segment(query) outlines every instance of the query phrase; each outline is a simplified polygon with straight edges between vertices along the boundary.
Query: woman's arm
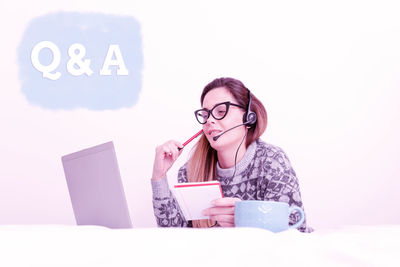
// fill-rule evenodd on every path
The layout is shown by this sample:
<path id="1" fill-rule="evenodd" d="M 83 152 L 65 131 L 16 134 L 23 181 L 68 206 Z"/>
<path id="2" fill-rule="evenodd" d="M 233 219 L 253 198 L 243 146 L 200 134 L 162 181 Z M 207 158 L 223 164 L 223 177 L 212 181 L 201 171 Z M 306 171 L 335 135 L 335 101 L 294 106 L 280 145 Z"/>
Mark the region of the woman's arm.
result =
<path id="1" fill-rule="evenodd" d="M 264 179 L 265 179 L 264 184 L 266 184 L 266 189 L 264 193 L 264 200 L 271 201 L 275 201 L 288 203 L 291 206 L 298 206 L 304 210 L 303 204 L 301 198 L 299 183 L 296 175 L 287 156 L 282 149 L 278 149 L 274 155 L 266 161 L 268 171 Z M 295 213 L 290 215 L 289 224 L 292 225 L 296 223 L 300 218 L 299 214 Z M 303 223 L 298 229 L 302 232 L 311 232 L 314 230 L 306 225 L 306 218 Z"/>
<path id="2" fill-rule="evenodd" d="M 178 142 L 171 140 L 156 148 L 156 153 L 155 157 L 151 182 L 153 194 L 153 207 L 158 227 L 187 227 L 191 225 L 191 222 L 186 221 L 180 208 L 170 189 L 169 188 L 166 173 L 180 155 L 181 153 L 178 148 L 183 146 Z M 186 171 L 186 166 L 182 166 L 178 173 L 178 182 L 187 182 Z"/>
<path id="3" fill-rule="evenodd" d="M 153 204 L 154 214 L 156 218 L 157 224 L 160 227 L 188 227 L 189 223 L 185 219 L 181 211 L 177 202 L 169 188 L 167 179 L 166 177 L 156 180 L 151 181 L 153 193 Z"/>

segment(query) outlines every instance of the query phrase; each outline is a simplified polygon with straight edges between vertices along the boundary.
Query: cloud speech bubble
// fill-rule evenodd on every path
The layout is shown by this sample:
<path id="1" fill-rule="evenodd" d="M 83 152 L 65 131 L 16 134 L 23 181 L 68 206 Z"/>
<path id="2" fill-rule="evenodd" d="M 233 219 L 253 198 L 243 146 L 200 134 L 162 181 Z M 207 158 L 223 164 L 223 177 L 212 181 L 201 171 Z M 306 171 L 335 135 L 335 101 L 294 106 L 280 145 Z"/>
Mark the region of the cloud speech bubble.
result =
<path id="1" fill-rule="evenodd" d="M 61 12 L 38 17 L 31 21 L 25 31 L 18 49 L 19 78 L 21 82 L 21 90 L 30 103 L 49 109 L 59 110 L 63 109 L 86 108 L 92 110 L 99 110 L 116 109 L 134 106 L 137 102 L 142 83 L 143 56 L 141 35 L 139 22 L 134 17 L 87 13 Z"/>

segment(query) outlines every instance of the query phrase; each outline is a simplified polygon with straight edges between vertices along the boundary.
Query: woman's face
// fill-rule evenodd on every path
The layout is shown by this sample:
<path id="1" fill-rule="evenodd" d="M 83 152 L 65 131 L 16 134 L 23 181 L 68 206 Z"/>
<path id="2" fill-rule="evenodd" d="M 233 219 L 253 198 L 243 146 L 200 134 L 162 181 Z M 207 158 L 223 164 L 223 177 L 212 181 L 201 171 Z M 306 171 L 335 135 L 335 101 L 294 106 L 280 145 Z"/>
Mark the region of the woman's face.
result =
<path id="1" fill-rule="evenodd" d="M 211 146 L 218 151 L 227 148 L 237 147 L 246 133 L 246 126 L 241 126 L 227 132 L 220 137 L 214 142 L 213 137 L 218 135 L 227 130 L 243 123 L 243 117 L 246 109 L 230 105 L 226 116 L 220 120 L 215 119 L 211 114 L 203 126 L 203 131 Z M 238 104 L 231 93 L 224 87 L 219 87 L 213 89 L 206 94 L 204 98 L 202 108 L 209 110 L 213 109 L 217 104 L 229 101 L 234 104 Z"/>

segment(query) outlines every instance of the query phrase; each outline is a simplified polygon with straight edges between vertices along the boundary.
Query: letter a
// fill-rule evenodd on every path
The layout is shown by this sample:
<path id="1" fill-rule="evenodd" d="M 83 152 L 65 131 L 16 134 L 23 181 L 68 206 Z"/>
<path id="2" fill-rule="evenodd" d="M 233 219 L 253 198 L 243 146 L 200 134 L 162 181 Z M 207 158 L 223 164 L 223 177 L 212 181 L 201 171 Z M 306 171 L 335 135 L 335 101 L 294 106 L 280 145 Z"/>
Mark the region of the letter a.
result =
<path id="1" fill-rule="evenodd" d="M 118 66 L 117 75 L 126 75 L 130 74 L 126 67 L 120 50 L 119 45 L 111 44 L 113 45 L 110 45 L 105 59 L 101 70 L 100 71 L 100 75 L 111 75 L 111 71 L 109 68 L 111 65 L 116 66 Z M 113 59 L 114 54 L 115 55 L 115 59 Z"/>

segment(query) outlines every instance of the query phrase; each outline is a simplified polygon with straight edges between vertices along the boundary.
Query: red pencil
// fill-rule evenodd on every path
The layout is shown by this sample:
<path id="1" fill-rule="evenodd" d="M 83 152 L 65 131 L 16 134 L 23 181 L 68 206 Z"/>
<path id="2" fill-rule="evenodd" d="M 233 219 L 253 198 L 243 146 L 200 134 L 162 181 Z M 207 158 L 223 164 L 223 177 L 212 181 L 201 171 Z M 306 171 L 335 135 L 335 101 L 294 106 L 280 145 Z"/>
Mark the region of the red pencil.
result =
<path id="1" fill-rule="evenodd" d="M 178 150 L 184 149 L 183 148 L 184 147 L 189 143 L 203 132 L 203 130 L 201 130 L 198 132 L 190 138 L 185 142 L 182 144 L 184 146 L 181 148 L 178 148 Z"/>

